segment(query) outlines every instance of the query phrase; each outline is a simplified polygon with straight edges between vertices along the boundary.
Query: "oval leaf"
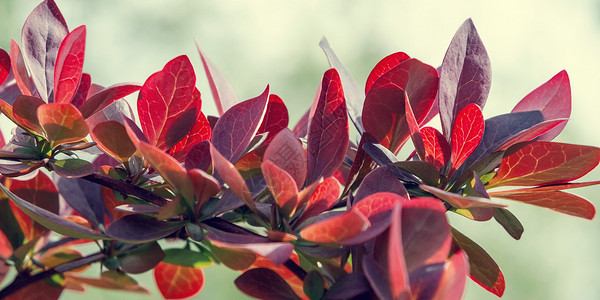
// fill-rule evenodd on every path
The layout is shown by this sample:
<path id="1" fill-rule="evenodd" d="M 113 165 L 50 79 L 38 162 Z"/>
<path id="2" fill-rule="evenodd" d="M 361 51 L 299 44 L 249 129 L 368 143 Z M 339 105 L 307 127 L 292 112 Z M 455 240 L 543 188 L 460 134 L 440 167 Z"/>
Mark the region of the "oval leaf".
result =
<path id="1" fill-rule="evenodd" d="M 284 300 L 288 299 L 293 300 L 300 299 L 284 279 L 278 274 L 270 269 L 262 268 L 254 268 L 245 272 L 234 281 L 235 285 L 243 292 L 248 295 L 260 299 L 279 299 Z"/>
<path id="2" fill-rule="evenodd" d="M 306 163 L 307 157 L 301 143 L 291 130 L 284 128 L 276 135 L 266 149 L 263 158 L 264 161 L 268 160 L 272 162 L 291 176 L 299 189 L 303 186 L 306 176 Z"/>
<path id="3" fill-rule="evenodd" d="M 457 169 L 477 147 L 483 136 L 484 130 L 484 119 L 480 108 L 477 104 L 471 103 L 463 108 L 456 117 L 451 135 L 451 155 L 452 159 L 451 168 L 451 172 Z"/>
<path id="4" fill-rule="evenodd" d="M 65 37 L 60 46 L 57 57 L 54 73 L 54 103 L 70 103 L 78 88 L 81 79 L 85 53 L 86 31 L 85 24 L 72 31 Z"/>
<path id="5" fill-rule="evenodd" d="M 47 139 L 49 140 L 52 147 L 63 144 L 77 142 L 84 139 L 88 134 L 88 128 L 83 117 L 77 108 L 71 104 L 65 104 L 52 103 L 39 106 L 37 110 L 37 115 L 38 119 Z"/>
<path id="6" fill-rule="evenodd" d="M 122 83 L 120 84 L 116 84 L 109 87 L 105 88 L 89 97 L 79 108 L 82 114 L 86 119 L 114 102 L 119 99 L 120 99 L 137 91 L 142 87 L 138 84 L 126 83 Z"/>
<path id="7" fill-rule="evenodd" d="M 145 215 L 135 214 L 133 215 L 127 215 L 111 223 L 107 230 L 107 235 L 113 238 L 124 241 L 135 243 L 141 243 L 154 241 L 169 235 L 174 232 L 182 228 L 186 224 L 182 222 L 174 222 L 160 221 L 155 217 Z"/>
<path id="8" fill-rule="evenodd" d="M 359 210 L 352 209 L 340 215 L 309 225 L 300 231 L 300 236 L 305 240 L 317 243 L 336 243 L 354 237 L 368 229 L 370 222 Z"/>
<path id="9" fill-rule="evenodd" d="M 126 162 L 135 153 L 136 149 L 135 145 L 132 142 L 127 135 L 125 127 L 120 123 L 116 121 L 107 121 L 98 124 L 92 129 L 91 134 L 92 139 L 98 144 L 98 147 L 115 158 L 122 162 Z"/>

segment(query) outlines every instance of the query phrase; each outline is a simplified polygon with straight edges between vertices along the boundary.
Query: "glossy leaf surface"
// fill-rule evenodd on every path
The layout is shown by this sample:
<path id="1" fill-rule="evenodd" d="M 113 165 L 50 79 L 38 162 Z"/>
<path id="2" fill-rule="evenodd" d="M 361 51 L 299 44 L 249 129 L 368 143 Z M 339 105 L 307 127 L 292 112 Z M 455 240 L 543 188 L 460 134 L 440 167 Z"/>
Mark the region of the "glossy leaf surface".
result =
<path id="1" fill-rule="evenodd" d="M 60 46 L 57 56 L 54 74 L 54 103 L 70 103 L 77 90 L 81 79 L 85 53 L 86 29 L 85 25 L 78 27 L 66 35 Z"/>
<path id="2" fill-rule="evenodd" d="M 205 283 L 205 279 L 203 270 L 198 268 L 188 266 L 184 266 L 160 262 L 154 269 L 154 277 L 158 288 L 162 296 L 166 299 L 183 299 L 192 297 L 201 291 Z"/>
<path id="3" fill-rule="evenodd" d="M 346 105 L 340 77 L 335 69 L 330 69 L 324 73 L 322 80 L 319 97 L 313 105 L 311 112 L 312 116 L 308 133 L 307 150 L 308 154 L 307 163 L 307 184 L 311 184 L 321 177 L 330 177 L 339 168 L 345 156 L 346 150 L 349 140 L 349 132 L 348 119 Z"/>
<path id="4" fill-rule="evenodd" d="M 333 177 L 327 177 L 323 182 L 319 183 L 307 202 L 306 207 L 301 217 L 298 222 L 299 223 L 313 216 L 315 216 L 327 210 L 333 206 L 340 195 L 340 186 L 337 180 Z"/>

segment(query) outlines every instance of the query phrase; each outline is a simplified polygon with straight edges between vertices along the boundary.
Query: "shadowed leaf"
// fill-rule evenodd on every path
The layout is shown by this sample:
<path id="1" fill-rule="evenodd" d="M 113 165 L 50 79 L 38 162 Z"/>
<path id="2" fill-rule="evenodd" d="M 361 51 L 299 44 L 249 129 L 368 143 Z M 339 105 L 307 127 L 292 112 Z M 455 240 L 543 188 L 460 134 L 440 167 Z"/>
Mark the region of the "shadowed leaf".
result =
<path id="1" fill-rule="evenodd" d="M 46 103 L 41 99 L 36 97 L 20 95 L 15 101 L 12 108 L 13 117 L 16 122 L 23 127 L 28 129 L 36 133 L 41 134 L 43 130 L 38 119 L 37 112 L 37 108 Z M 5 114 L 8 112 L 4 112 Z"/>
<path id="2" fill-rule="evenodd" d="M 91 135 L 92 139 L 97 143 L 98 147 L 120 161 L 125 163 L 136 152 L 136 148 L 127 135 L 126 129 L 120 122 L 110 120 L 112 121 L 101 122 L 92 128 Z"/>
<path id="3" fill-rule="evenodd" d="M 118 256 L 117 258 L 121 267 L 124 272 L 132 274 L 138 274 L 143 273 L 152 269 L 165 257 L 165 254 L 157 242 L 155 241 L 140 245 L 134 250 Z"/>
<path id="4" fill-rule="evenodd" d="M 86 33 L 86 27 L 83 25 L 78 27 L 66 35 L 60 46 L 57 56 L 54 74 L 54 103 L 70 103 L 77 90 L 81 79 L 85 53 Z"/>
<path id="5" fill-rule="evenodd" d="M 462 299 L 465 293 L 467 281 L 466 280 L 470 271 L 469 264 L 469 259 L 465 252 L 466 251 L 458 251 L 444 264 L 444 272 L 440 281 L 439 286 L 434 297 L 431 299 L 458 300 Z"/>
<path id="6" fill-rule="evenodd" d="M 485 198 L 472 196 L 461 196 L 461 195 L 446 191 L 434 187 L 423 185 L 421 185 L 420 188 L 426 191 L 447 202 L 454 207 L 459 208 L 491 207 L 503 207 L 507 206 L 501 203 L 493 202 Z"/>
<path id="7" fill-rule="evenodd" d="M 506 209 L 498 208 L 494 208 L 494 219 L 506 230 L 508 234 L 516 240 L 519 240 L 524 231 L 523 225 L 520 222 L 511 212 Z"/>
<path id="8" fill-rule="evenodd" d="M 125 216 L 111 223 L 107 230 L 107 235 L 113 238 L 124 241 L 135 243 L 141 243 L 153 241 L 167 236 L 183 227 L 186 224 L 182 222 L 177 222 L 159 221 L 156 217 L 135 214 Z"/>
<path id="9" fill-rule="evenodd" d="M 263 161 L 269 160 L 290 175 L 294 180 L 298 189 L 303 186 L 306 176 L 306 163 L 307 157 L 301 143 L 291 130 L 284 128 L 274 137 L 266 149 L 263 157 Z"/>
<path id="10" fill-rule="evenodd" d="M 392 221 L 389 231 L 389 235 L 387 249 L 387 258 L 388 274 L 391 288 L 394 299 L 407 298 L 410 293 L 410 288 L 407 267 L 404 254 L 402 225 L 404 215 L 402 212 L 402 204 L 398 203 L 393 208 L 391 217 Z"/>
<path id="11" fill-rule="evenodd" d="M 201 111 L 194 125 L 187 135 L 178 143 L 169 150 L 169 152 L 173 157 L 179 161 L 185 161 L 188 154 L 195 145 L 202 141 L 207 141 L 211 139 L 212 130 L 204 114 Z M 186 163 L 186 168 L 190 168 L 187 165 Z"/>
<path id="12" fill-rule="evenodd" d="M 289 299 L 291 300 L 300 299 L 294 292 L 284 279 L 278 274 L 270 269 L 262 268 L 254 268 L 245 272 L 234 281 L 235 285 L 243 292 L 248 295 L 260 299 Z"/>
<path id="13" fill-rule="evenodd" d="M 380 166 L 372 171 L 364 178 L 359 187 L 354 198 L 354 203 L 356 203 L 368 196 L 380 192 L 389 192 L 397 194 L 401 196 L 405 197 L 409 194 L 404 186 L 395 176 L 388 166 Z"/>

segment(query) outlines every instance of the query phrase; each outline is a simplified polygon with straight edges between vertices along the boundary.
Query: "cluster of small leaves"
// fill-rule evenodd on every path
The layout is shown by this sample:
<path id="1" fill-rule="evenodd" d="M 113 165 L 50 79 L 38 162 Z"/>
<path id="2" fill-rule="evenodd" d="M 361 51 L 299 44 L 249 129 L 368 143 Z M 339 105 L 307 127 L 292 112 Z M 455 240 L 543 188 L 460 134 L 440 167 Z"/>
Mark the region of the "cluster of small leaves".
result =
<path id="1" fill-rule="evenodd" d="M 524 227 L 497 197 L 527 203 L 590 220 L 596 209 L 587 200 L 562 190 L 598 184 L 600 181 L 573 183 L 600 163 L 600 148 L 552 142 L 570 118 L 570 85 L 564 70 L 526 96 L 511 112 L 485 120 L 482 114 L 491 83 L 490 60 L 473 24 L 469 19 L 457 31 L 438 70 L 400 51 L 384 58 L 373 69 L 362 92 L 325 40 L 320 43 L 332 67 L 324 73 L 312 106 L 293 129 L 288 129 L 288 112 L 283 100 L 267 88 L 257 97 L 240 102 L 228 81 L 199 50 L 219 116 L 205 116 L 193 66 L 186 56 L 175 57 L 142 84 L 124 83 L 103 87 L 93 83 L 90 75 L 83 72 L 86 32 L 85 26 L 70 30 L 53 0 L 44 0 L 28 17 L 22 30 L 21 47 L 13 39 L 9 53 L 0 49 L 0 111 L 18 126 L 1 151 L 0 248 L 0 281 L 12 267 L 18 274 L 0 293 L 6 299 L 57 299 L 64 289 L 83 291 L 88 286 L 148 294 L 130 275 L 153 270 L 158 289 L 166 299 L 188 298 L 200 292 L 205 283 L 203 267 L 216 263 L 241 272 L 234 285 L 249 296 L 264 299 L 462 299 L 468 277 L 499 297 L 504 293 L 504 274 L 484 249 L 449 224 L 445 214 L 455 213 L 476 221 L 496 220 L 515 240 L 520 238 Z M 86 256 L 77 250 L 76 244 L 95 243 L 99 251 Z M 415 151 L 404 161 L 396 156 L 410 139 Z M 79 273 L 92 264 L 102 265 L 97 277 L 85 277 Z M 137 115 L 123 98 L 137 92 Z M 442 130 L 424 126 L 439 114 Z M 357 127 L 357 145 L 351 141 L 349 123 Z"/>

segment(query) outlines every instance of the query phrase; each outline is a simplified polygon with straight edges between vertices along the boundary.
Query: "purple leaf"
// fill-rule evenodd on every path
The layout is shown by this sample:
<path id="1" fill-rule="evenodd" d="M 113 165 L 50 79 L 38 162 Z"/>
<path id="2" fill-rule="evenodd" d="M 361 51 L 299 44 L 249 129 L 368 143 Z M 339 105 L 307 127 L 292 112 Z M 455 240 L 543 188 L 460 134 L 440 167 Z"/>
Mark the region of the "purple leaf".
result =
<path id="1" fill-rule="evenodd" d="M 388 192 L 395 193 L 404 197 L 407 197 L 407 191 L 403 184 L 398 180 L 391 169 L 386 166 L 380 166 L 368 174 L 361 183 L 357 191 L 353 202 L 356 203 L 362 199 L 372 194 L 379 192 Z"/>
<path id="2" fill-rule="evenodd" d="M 322 177 L 330 177 L 339 167 L 342 163 L 344 158 L 349 140 L 349 135 L 348 118 L 345 100 L 340 78 L 336 69 L 329 69 L 323 76 L 320 96 L 313 105 L 311 112 L 312 116 L 309 127 L 307 149 L 308 154 L 307 177 L 306 183 L 310 184 Z"/>
<path id="3" fill-rule="evenodd" d="M 213 98 L 215 102 L 219 116 L 222 116 L 224 112 L 228 110 L 238 102 L 238 98 L 233 88 L 229 82 L 225 77 L 212 63 L 204 54 L 196 41 L 196 46 L 203 64 Z"/>
<path id="4" fill-rule="evenodd" d="M 82 73 L 81 79 L 78 86 L 76 91 L 70 103 L 77 107 L 78 108 L 80 108 L 87 98 L 92 83 L 91 81 L 91 77 L 90 75 L 86 73 Z"/>
<path id="5" fill-rule="evenodd" d="M 84 103 L 79 106 L 79 108 L 82 114 L 86 119 L 91 116 L 95 113 L 99 111 L 108 106 L 117 100 L 137 91 L 140 90 L 141 86 L 137 84 L 131 83 L 123 83 L 119 84 L 116 84 L 109 87 L 103 89 L 96 93 L 92 94 L 92 90 L 89 91 L 91 95 Z"/>
<path id="6" fill-rule="evenodd" d="M 491 71 L 490 62 L 485 48 L 471 19 L 467 19 L 457 31 L 448 48 L 441 66 L 440 75 L 440 81 L 438 94 L 439 104 L 439 110 L 444 136 L 449 140 L 452 128 L 456 116 L 463 108 L 469 104 L 474 103 L 483 109 L 491 86 Z"/>
<path id="7" fill-rule="evenodd" d="M 105 212 L 105 208 L 101 193 L 101 186 L 95 183 L 82 179 L 69 179 L 56 176 L 54 179 L 58 187 L 60 193 L 69 205 L 76 211 L 89 221 L 96 229 L 100 223 L 104 224 Z"/>
<path id="8" fill-rule="evenodd" d="M 54 69 L 58 54 L 59 48 L 63 40 L 69 31 L 65 20 L 58 8 L 56 4 L 53 0 L 45 0 L 35 8 L 26 20 L 22 30 L 21 41 L 23 48 L 23 54 L 24 60 L 29 68 L 35 86 L 41 98 L 47 102 L 52 99 L 50 96 L 53 92 Z"/>
<path id="9" fill-rule="evenodd" d="M 176 222 L 160 221 L 155 217 L 144 215 L 135 214 L 125 216 L 111 223 L 106 232 L 109 237 L 128 242 L 137 243 L 149 242 L 163 238 L 182 228 L 186 224 L 183 222 Z"/>
<path id="10" fill-rule="evenodd" d="M 245 272 L 234 281 L 235 285 L 243 292 L 248 295 L 260 299 L 276 299 L 285 300 L 289 299 L 291 300 L 300 299 L 284 279 L 278 274 L 270 269 L 262 268 L 254 268 Z"/>
<path id="11" fill-rule="evenodd" d="M 185 162 L 185 166 L 188 171 L 195 168 L 207 171 L 211 165 L 212 161 L 210 153 L 210 142 L 206 141 L 203 141 L 198 143 L 191 147 L 186 155 Z"/>

